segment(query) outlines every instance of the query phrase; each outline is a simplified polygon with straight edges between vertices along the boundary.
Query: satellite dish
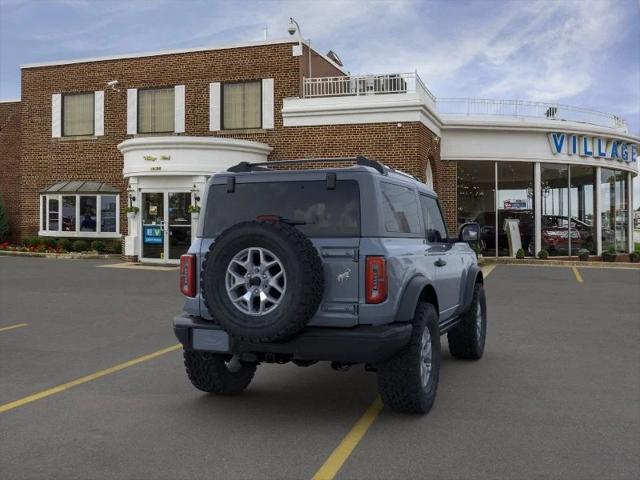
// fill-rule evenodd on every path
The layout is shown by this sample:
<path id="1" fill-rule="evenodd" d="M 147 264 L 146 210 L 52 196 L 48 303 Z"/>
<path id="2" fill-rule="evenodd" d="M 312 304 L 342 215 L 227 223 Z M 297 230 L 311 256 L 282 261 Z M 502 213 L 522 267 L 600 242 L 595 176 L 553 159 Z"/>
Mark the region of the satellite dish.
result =
<path id="1" fill-rule="evenodd" d="M 339 56 L 332 50 L 331 50 L 325 55 L 335 63 L 341 67 L 343 66 L 343 64 Z"/>

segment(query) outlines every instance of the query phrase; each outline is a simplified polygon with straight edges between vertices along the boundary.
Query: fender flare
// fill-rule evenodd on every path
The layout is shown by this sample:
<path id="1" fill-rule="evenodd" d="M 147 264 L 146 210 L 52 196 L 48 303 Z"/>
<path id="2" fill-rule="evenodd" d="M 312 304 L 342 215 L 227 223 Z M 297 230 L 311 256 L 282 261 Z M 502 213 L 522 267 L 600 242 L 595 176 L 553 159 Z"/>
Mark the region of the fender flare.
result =
<path id="1" fill-rule="evenodd" d="M 424 288 L 430 284 L 429 280 L 425 277 L 421 275 L 417 275 L 412 278 L 406 287 L 398 304 L 398 308 L 395 320 L 397 322 L 409 322 L 413 321 L 417 305 Z"/>
<path id="2" fill-rule="evenodd" d="M 462 314 L 466 312 L 470 307 L 472 302 L 473 296 L 474 287 L 477 282 L 483 283 L 483 276 L 481 268 L 477 265 L 472 265 L 469 269 L 466 274 L 466 278 L 464 281 L 464 286 L 463 290 L 464 294 L 462 301 L 459 307 L 458 314 Z"/>

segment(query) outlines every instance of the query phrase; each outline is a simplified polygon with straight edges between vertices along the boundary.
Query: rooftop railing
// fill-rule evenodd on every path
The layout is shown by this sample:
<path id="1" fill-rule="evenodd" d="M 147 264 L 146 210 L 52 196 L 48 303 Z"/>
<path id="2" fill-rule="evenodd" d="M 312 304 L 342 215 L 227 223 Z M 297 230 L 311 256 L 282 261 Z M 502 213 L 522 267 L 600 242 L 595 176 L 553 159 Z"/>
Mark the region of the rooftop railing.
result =
<path id="1" fill-rule="evenodd" d="M 425 101 L 436 105 L 438 113 L 446 115 L 481 116 L 495 116 L 528 119 L 560 120 L 584 123 L 616 129 L 628 130 L 625 120 L 615 115 L 590 109 L 560 104 L 519 100 L 501 100 L 466 98 L 436 98 L 429 90 L 415 71 L 410 73 L 377 74 L 304 78 L 303 98 L 381 95 L 414 93 L 424 96 Z"/>
<path id="2" fill-rule="evenodd" d="M 351 96 L 411 93 L 424 93 L 435 103 L 435 96 L 429 91 L 416 72 L 410 73 L 378 74 L 363 75 L 304 78 L 304 91 L 303 95 L 305 98 L 324 97 Z"/>
<path id="3" fill-rule="evenodd" d="M 551 103 L 516 100 L 498 100 L 463 98 L 438 98 L 437 103 L 437 109 L 440 114 L 472 116 L 499 116 L 516 118 L 533 119 L 561 120 L 585 123 L 617 129 L 627 129 L 625 120 L 615 115 L 594 110 L 555 103 Z"/>

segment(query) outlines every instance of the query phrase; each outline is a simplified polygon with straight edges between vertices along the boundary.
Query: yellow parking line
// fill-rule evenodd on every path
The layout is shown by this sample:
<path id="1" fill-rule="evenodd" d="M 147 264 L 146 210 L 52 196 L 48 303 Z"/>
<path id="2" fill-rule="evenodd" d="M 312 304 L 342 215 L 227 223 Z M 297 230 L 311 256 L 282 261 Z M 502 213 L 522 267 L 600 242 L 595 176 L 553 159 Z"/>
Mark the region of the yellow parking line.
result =
<path id="1" fill-rule="evenodd" d="M 0 328 L 0 332 L 6 331 L 19 328 L 24 327 L 28 325 L 27 323 L 22 323 L 18 324 L 5 327 Z"/>
<path id="2" fill-rule="evenodd" d="M 8 411 L 61 392 L 71 388 L 122 370 L 127 368 L 158 357 L 182 348 L 182 344 L 178 344 L 134 359 L 97 372 L 77 379 L 57 386 L 2 405 L 0 405 L 0 414 Z"/>
<path id="3" fill-rule="evenodd" d="M 484 278 L 487 278 L 495 268 L 497 266 L 494 264 L 490 264 L 488 265 L 483 265 L 481 268 L 483 275 Z"/>
<path id="4" fill-rule="evenodd" d="M 578 283 L 582 283 L 584 282 L 583 278 L 578 270 L 576 266 L 573 266 L 571 267 L 574 274 Z"/>
<path id="5" fill-rule="evenodd" d="M 332 480 L 368 430 L 381 411 L 383 407 L 380 397 L 376 399 L 348 433 L 313 477 L 313 480 Z"/>

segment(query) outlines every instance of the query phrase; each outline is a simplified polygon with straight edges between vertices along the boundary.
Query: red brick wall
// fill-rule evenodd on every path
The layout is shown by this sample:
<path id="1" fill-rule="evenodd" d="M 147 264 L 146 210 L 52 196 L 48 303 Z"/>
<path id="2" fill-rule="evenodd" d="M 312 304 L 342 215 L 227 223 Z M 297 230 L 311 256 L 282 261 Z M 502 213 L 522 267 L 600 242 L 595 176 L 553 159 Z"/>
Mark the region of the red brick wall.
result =
<path id="1" fill-rule="evenodd" d="M 0 191 L 9 222 L 10 234 L 10 240 L 15 240 L 19 229 L 19 192 L 20 170 L 20 106 L 20 102 L 1 102 L 0 108 Z"/>
<path id="2" fill-rule="evenodd" d="M 121 232 L 126 234 L 126 181 L 122 178 L 123 159 L 116 145 L 132 136 L 126 134 L 126 89 L 186 85 L 185 123 L 187 136 L 202 136 L 215 135 L 263 142 L 273 147 L 270 157 L 280 159 L 366 155 L 424 179 L 427 158 L 432 158 L 437 190 L 450 188 L 448 173 L 439 160 L 439 145 L 430 131 L 418 122 L 403 123 L 399 128 L 396 123 L 304 127 L 283 127 L 281 112 L 284 97 L 300 96 L 301 58 L 291 56 L 291 44 L 271 45 L 218 50 L 23 69 L 22 76 L 21 140 L 23 173 L 20 184 L 20 197 L 23 213 L 20 224 L 20 235 L 32 235 L 37 232 L 39 214 L 38 191 L 60 180 L 91 180 L 102 181 L 121 188 Z M 273 78 L 275 87 L 275 129 L 209 132 L 209 82 Z M 57 93 L 105 90 L 105 135 L 94 139 L 51 139 L 51 95 Z M 323 75 L 340 74 L 336 68 L 325 62 Z M 117 80 L 119 92 L 106 88 L 106 81 Z M 447 203 L 445 207 L 448 220 L 454 206 Z"/>

